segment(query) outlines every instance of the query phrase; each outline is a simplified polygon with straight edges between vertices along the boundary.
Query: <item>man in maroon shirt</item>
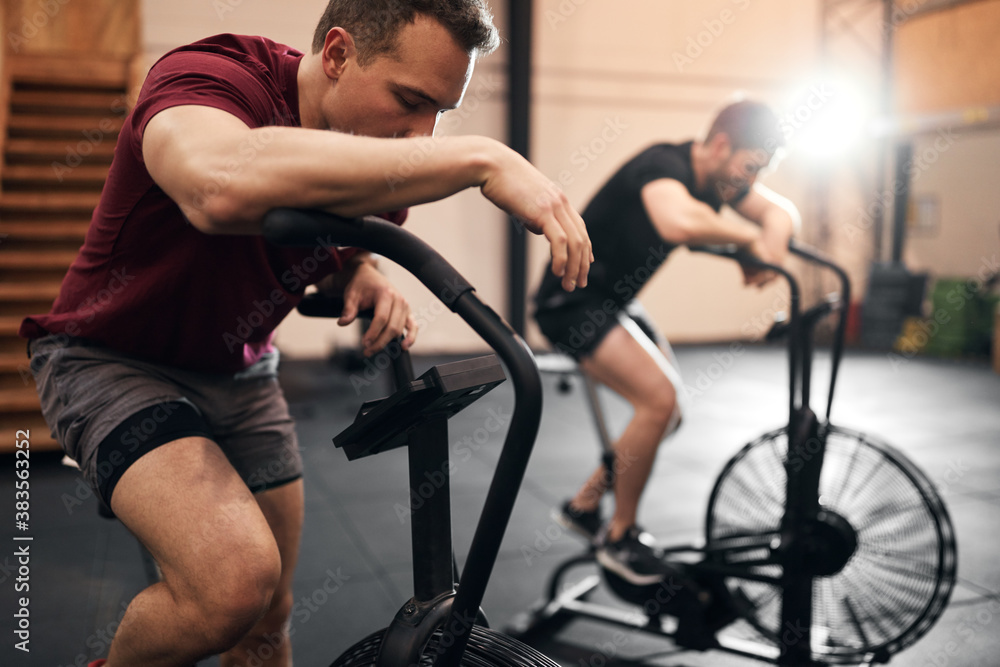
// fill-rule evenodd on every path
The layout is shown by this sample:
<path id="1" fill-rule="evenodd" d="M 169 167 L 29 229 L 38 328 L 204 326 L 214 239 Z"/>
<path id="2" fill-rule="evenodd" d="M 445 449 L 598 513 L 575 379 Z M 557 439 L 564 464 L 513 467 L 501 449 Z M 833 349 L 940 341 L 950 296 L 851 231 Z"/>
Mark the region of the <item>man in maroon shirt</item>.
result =
<path id="1" fill-rule="evenodd" d="M 583 222 L 554 185 L 517 154 L 493 139 L 469 136 L 428 140 L 441 113 L 460 105 L 476 58 L 492 51 L 499 40 L 482 0 L 331 0 L 316 30 L 311 52 L 303 55 L 266 39 L 221 35 L 175 50 L 154 65 L 119 139 L 112 169 L 80 254 L 70 271 L 51 313 L 25 319 L 20 333 L 31 340 L 32 365 L 47 422 L 99 496 L 156 557 L 163 580 L 135 596 L 119 626 L 106 663 L 109 667 L 189 665 L 206 656 L 222 653 L 222 665 L 291 665 L 287 626 L 303 511 L 301 463 L 290 418 L 276 379 L 276 354 L 270 343 L 273 329 L 299 300 L 306 285 L 320 282 L 345 294 L 343 324 L 353 321 L 359 309 L 373 307 L 376 315 L 362 342 L 369 355 L 406 330 L 405 348 L 413 343 L 416 328 L 408 306 L 364 252 L 274 249 L 259 238 L 260 219 L 277 206 L 320 207 L 348 216 L 403 209 L 477 186 L 489 200 L 550 241 L 554 270 L 566 290 L 585 285 L 592 253 Z M 425 158 L 402 178 L 398 167 L 417 151 Z"/>

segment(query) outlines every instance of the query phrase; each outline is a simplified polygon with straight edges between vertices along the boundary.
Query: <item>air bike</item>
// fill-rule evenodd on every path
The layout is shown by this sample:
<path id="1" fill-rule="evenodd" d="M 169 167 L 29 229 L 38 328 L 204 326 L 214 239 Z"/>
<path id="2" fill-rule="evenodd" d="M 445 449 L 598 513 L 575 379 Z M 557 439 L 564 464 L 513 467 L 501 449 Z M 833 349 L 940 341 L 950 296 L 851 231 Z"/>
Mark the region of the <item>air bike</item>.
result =
<path id="1" fill-rule="evenodd" d="M 408 354 L 404 350 L 392 361 L 397 389 L 389 398 L 363 403 L 353 424 L 333 439 L 351 461 L 406 445 L 408 449 L 411 498 L 421 498 L 416 489 L 434 473 L 446 469 L 448 458 L 448 419 L 506 379 L 497 357 L 503 361 L 512 380 L 516 407 L 463 571 L 459 577 L 452 552 L 449 479 L 422 503 L 411 507 L 414 594 L 399 610 L 386 628 L 362 639 L 331 664 L 336 667 L 363 666 L 393 667 L 426 666 L 559 667 L 554 662 L 524 644 L 488 628 L 480 606 L 534 444 L 540 420 L 542 392 L 538 370 L 530 350 L 516 333 L 476 295 L 471 285 L 433 249 L 409 232 L 379 218 L 347 219 L 316 211 L 277 208 L 265 217 L 264 236 L 274 244 L 295 246 L 336 245 L 364 248 L 388 258 L 411 272 L 437 297 L 476 331 L 497 354 L 438 366 L 415 378 Z M 337 317 L 343 304 L 310 295 L 298 307 L 305 315 Z"/>
<path id="2" fill-rule="evenodd" d="M 662 546 L 664 581 L 639 587 L 606 570 L 591 576 L 570 575 L 580 566 L 595 563 L 594 548 L 561 564 L 550 578 L 546 595 L 533 609 L 514 620 L 507 632 L 530 643 L 553 635 L 571 620 L 583 618 L 667 637 L 684 649 L 725 651 L 781 665 L 882 664 L 924 635 L 944 612 L 956 579 L 956 543 L 948 512 L 928 478 L 898 450 L 868 435 L 833 425 L 829 421 L 845 336 L 850 284 L 845 271 L 815 251 L 793 241 L 789 250 L 813 265 L 833 272 L 840 281 L 840 292 L 800 313 L 800 285 L 789 272 L 728 248 L 691 248 L 778 273 L 789 283 L 790 312 L 773 326 L 767 339 L 787 338 L 789 378 L 789 423 L 748 443 L 728 462 L 716 480 L 707 505 L 704 545 Z M 839 312 L 831 353 L 831 370 L 825 420 L 821 421 L 809 406 L 815 328 L 826 315 Z M 601 460 L 608 471 L 614 460 L 594 385 L 584 376 L 588 398 L 605 449 Z M 590 596 L 602 580 L 614 595 L 633 609 L 591 602 Z"/>

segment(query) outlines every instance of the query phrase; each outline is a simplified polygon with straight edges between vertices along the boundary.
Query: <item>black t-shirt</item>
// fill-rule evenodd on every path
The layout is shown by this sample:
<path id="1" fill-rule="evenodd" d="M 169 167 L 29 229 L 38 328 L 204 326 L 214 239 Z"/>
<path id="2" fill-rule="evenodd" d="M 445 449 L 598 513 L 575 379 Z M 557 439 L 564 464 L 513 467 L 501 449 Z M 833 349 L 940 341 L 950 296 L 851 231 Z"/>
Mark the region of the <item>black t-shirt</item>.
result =
<path id="1" fill-rule="evenodd" d="M 620 168 L 597 193 L 582 213 L 592 244 L 595 260 L 591 267 L 586 288 L 568 292 L 562 289 L 560 279 L 547 270 L 534 300 L 540 310 L 588 301 L 612 299 L 619 307 L 631 300 L 662 264 L 675 245 L 663 239 L 656 230 L 642 202 L 641 190 L 647 183 L 668 177 L 682 183 L 692 196 L 719 211 L 723 203 L 714 191 L 697 192 L 691 158 L 692 141 L 681 144 L 658 144 L 645 149 Z"/>

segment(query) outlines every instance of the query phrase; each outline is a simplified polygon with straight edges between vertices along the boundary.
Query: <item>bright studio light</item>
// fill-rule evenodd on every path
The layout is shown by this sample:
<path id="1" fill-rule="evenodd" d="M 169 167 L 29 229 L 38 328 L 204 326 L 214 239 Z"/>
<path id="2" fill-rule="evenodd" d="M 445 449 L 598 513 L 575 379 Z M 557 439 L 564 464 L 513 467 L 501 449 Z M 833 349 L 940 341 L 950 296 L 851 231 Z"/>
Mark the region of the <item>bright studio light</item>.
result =
<path id="1" fill-rule="evenodd" d="M 782 127 L 791 151 L 799 152 L 817 159 L 833 159 L 844 155 L 856 148 L 867 135 L 872 117 L 872 106 L 866 97 L 860 93 L 857 87 L 844 80 L 824 79 L 804 87 L 791 96 L 782 113 Z"/>

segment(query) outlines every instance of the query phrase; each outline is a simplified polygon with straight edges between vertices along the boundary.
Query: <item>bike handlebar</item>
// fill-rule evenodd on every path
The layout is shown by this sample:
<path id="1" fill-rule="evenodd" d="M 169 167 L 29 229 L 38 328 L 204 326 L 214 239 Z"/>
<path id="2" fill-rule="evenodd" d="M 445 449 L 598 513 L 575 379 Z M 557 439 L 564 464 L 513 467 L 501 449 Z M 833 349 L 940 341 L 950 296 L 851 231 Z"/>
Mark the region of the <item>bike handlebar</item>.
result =
<path id="1" fill-rule="evenodd" d="M 705 253 L 737 261 L 741 264 L 772 271 L 784 277 L 789 285 L 790 295 L 790 317 L 788 327 L 790 339 L 797 340 L 800 326 L 800 292 L 798 283 L 792 275 L 783 267 L 765 262 L 759 258 L 745 251 L 739 250 L 735 245 L 713 246 L 687 246 L 691 251 Z M 789 344 L 789 372 L 790 376 L 789 399 L 789 416 L 790 424 L 795 419 L 800 392 L 799 371 L 800 356 L 796 345 Z"/>
<path id="2" fill-rule="evenodd" d="M 274 244 L 294 246 L 351 246 L 367 249 L 396 262 L 415 276 L 438 298 L 472 327 L 505 363 L 514 388 L 515 403 L 510 425 L 470 548 L 466 565 L 461 575 L 448 626 L 456 629 L 452 646 L 443 653 L 436 664 L 442 667 L 458 665 L 473 625 L 467 620 L 476 618 L 506 530 L 537 434 L 541 418 L 542 388 L 538 368 L 528 346 L 493 310 L 479 299 L 470 283 L 436 251 L 418 237 L 394 224 L 373 216 L 351 219 L 316 210 L 280 208 L 270 212 L 264 217 L 263 236 Z"/>
<path id="3" fill-rule="evenodd" d="M 317 210 L 278 208 L 268 213 L 264 218 L 263 236 L 274 244 L 289 246 L 344 246 L 361 247 L 391 259 L 408 270 L 452 310 L 459 297 L 474 288 L 448 262 L 426 243 L 397 225 L 377 217 L 347 218 Z"/>
<path id="4" fill-rule="evenodd" d="M 833 397 L 839 370 L 839 366 L 842 359 L 846 335 L 848 313 L 851 302 L 851 286 L 850 279 L 846 272 L 829 258 L 823 255 L 817 250 L 800 243 L 792 239 L 788 245 L 791 252 L 815 264 L 825 267 L 834 273 L 840 283 L 840 307 L 839 317 L 832 345 L 831 356 L 831 379 L 826 410 L 826 418 L 829 422 L 832 409 Z"/>
<path id="5" fill-rule="evenodd" d="M 716 245 L 688 246 L 691 250 L 734 260 L 742 264 L 777 272 L 786 279 L 791 290 L 789 323 L 777 322 L 764 338 L 770 340 L 787 331 L 792 340 L 790 344 L 793 404 L 796 391 L 796 354 L 793 349 L 800 344 L 796 339 L 809 333 L 812 327 L 822 316 L 839 308 L 839 317 L 831 352 L 831 365 L 830 388 L 827 399 L 826 416 L 828 421 L 832 410 L 832 403 L 846 336 L 847 314 L 851 296 L 850 280 L 845 271 L 815 249 L 791 238 L 789 245 L 790 252 L 814 264 L 827 268 L 835 274 L 841 284 L 838 302 L 828 300 L 813 307 L 803 313 L 799 312 L 799 286 L 793 276 L 780 267 L 765 262 L 734 245 Z M 809 362 L 803 358 L 805 375 L 800 385 L 802 403 L 807 403 L 809 394 Z"/>

